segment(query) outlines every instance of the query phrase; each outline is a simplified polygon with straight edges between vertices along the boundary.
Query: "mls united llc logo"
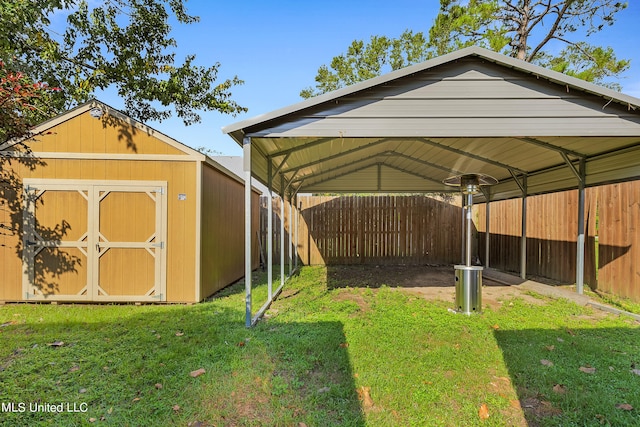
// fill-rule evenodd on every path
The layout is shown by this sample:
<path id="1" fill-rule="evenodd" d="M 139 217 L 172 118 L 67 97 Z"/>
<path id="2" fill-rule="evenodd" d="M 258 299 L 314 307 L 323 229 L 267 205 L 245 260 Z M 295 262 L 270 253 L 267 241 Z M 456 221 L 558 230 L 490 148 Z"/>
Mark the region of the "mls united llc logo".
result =
<path id="1" fill-rule="evenodd" d="M 80 403 L 63 402 L 54 404 L 52 403 L 26 402 L 1 402 L 0 407 L 2 413 L 22 413 L 29 412 L 36 413 L 34 412 L 43 413 L 83 413 L 88 411 L 88 404 L 84 402 Z"/>

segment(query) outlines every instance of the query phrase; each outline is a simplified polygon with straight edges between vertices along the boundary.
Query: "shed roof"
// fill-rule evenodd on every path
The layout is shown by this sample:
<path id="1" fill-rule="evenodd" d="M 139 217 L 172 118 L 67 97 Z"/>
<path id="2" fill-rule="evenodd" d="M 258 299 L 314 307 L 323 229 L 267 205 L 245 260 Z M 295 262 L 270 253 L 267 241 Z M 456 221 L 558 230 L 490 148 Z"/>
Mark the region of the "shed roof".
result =
<path id="1" fill-rule="evenodd" d="M 492 200 L 535 194 L 576 188 L 583 173 L 586 186 L 640 178 L 640 99 L 636 98 L 484 49 L 471 47 L 393 72 L 262 115 L 224 127 L 223 131 L 241 145 L 245 137 L 251 137 L 253 176 L 265 184 L 272 180 L 275 191 L 328 192 L 433 192 L 452 191 L 441 182 L 449 176 L 464 173 L 483 173 L 498 178 L 498 184 L 490 188 Z"/>

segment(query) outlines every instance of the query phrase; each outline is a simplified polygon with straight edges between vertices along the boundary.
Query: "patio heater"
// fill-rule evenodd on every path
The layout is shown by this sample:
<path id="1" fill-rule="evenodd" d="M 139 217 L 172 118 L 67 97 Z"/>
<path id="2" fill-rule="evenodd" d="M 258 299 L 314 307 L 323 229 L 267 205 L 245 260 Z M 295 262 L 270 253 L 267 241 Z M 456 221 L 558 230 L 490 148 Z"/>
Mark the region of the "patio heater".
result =
<path id="1" fill-rule="evenodd" d="M 474 173 L 468 173 L 451 177 L 444 180 L 445 185 L 458 186 L 463 196 L 463 219 L 462 242 L 465 265 L 454 265 L 456 290 L 455 307 L 456 311 L 469 315 L 473 313 L 480 313 L 482 300 L 481 296 L 482 276 L 483 267 L 471 265 L 472 256 L 471 252 L 472 248 L 472 235 L 471 231 L 472 225 L 472 217 L 473 195 L 480 192 L 480 186 L 486 186 L 496 184 L 497 180 L 489 175 Z"/>

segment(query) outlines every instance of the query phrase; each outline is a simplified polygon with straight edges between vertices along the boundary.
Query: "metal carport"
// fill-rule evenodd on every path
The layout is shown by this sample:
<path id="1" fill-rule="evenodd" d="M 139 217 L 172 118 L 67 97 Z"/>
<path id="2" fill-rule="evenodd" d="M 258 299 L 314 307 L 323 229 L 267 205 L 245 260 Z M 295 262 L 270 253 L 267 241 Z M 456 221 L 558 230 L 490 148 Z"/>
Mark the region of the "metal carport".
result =
<path id="1" fill-rule="evenodd" d="M 442 183 L 450 175 L 470 172 L 488 174 L 498 179 L 498 184 L 488 188 L 478 199 L 479 203 L 521 197 L 523 205 L 521 276 L 525 275 L 526 222 L 526 196 L 571 189 L 579 190 L 578 239 L 576 283 L 582 293 L 584 271 L 584 187 L 640 178 L 640 99 L 629 96 L 478 47 L 471 47 L 224 127 L 223 131 L 243 147 L 247 193 L 250 194 L 251 177 L 257 179 L 282 197 L 292 198 L 299 192 L 444 192 L 453 190 Z M 282 287 L 272 293 L 270 269 L 268 300 L 251 320 L 251 262 L 246 261 L 247 325 L 255 321 L 269 305 Z M 252 230 L 246 222 L 246 260 L 250 259 Z"/>

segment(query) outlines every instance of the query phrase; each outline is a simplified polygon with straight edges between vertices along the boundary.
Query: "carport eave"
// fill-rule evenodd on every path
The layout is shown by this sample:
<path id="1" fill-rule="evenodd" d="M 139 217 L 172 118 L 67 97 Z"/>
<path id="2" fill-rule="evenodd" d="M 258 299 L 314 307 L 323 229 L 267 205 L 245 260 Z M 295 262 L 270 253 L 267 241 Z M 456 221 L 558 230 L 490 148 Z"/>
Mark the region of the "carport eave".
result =
<path id="1" fill-rule="evenodd" d="M 380 138 L 365 138 L 353 148 L 327 156 L 327 161 L 316 157 L 312 161 L 305 150 L 291 150 L 290 141 L 316 141 L 323 139 L 327 146 L 343 141 L 341 138 L 319 138 L 313 137 L 289 139 L 285 149 L 277 149 L 285 139 L 279 138 L 254 138 L 254 145 L 258 146 L 263 141 L 268 140 L 271 147 L 276 147 L 275 153 L 278 157 L 272 159 L 274 170 L 279 167 L 286 175 L 287 180 L 295 179 L 298 183 L 306 175 L 345 166 L 339 162 L 344 157 L 356 155 L 360 158 L 374 158 L 389 151 L 387 143 L 392 144 L 414 143 L 422 138 L 409 138 L 405 140 Z M 509 170 L 522 175 L 526 174 L 535 179 L 532 187 L 537 189 L 529 194 L 539 194 L 577 188 L 578 183 L 575 175 L 572 171 L 580 158 L 576 158 L 573 151 L 569 150 L 571 166 L 567 164 L 561 144 L 557 144 L 559 137 L 553 137 L 555 145 L 547 148 L 546 142 L 539 137 L 534 144 L 529 144 L 530 137 L 515 136 L 511 138 L 495 138 L 509 142 L 513 140 L 522 141 L 523 146 L 531 145 L 531 149 L 547 151 L 551 154 L 545 166 L 524 170 L 521 165 L 530 163 L 531 156 L 527 151 L 510 166 L 497 162 L 489 169 L 490 161 L 479 172 L 492 174 L 502 182 L 509 180 Z M 619 149 L 611 148 L 611 144 L 602 142 L 613 140 L 608 136 L 601 137 L 583 137 L 588 141 L 588 145 L 601 147 L 601 151 L 595 152 L 591 149 L 589 155 L 583 157 L 587 162 L 587 186 L 593 186 L 602 183 L 621 182 L 634 179 L 639 174 L 634 171 L 634 159 L 640 158 L 640 135 L 636 138 L 619 138 L 623 143 Z M 412 153 L 416 166 L 404 168 L 405 173 L 411 174 L 424 173 L 418 166 L 424 169 L 431 165 L 438 176 L 431 175 L 426 178 L 441 180 L 441 171 L 449 170 L 453 176 L 461 171 L 452 164 L 443 164 L 435 160 L 430 162 L 422 159 L 420 153 Z M 558 171 L 568 174 L 569 178 L 563 177 L 560 181 L 572 180 L 570 185 L 563 181 L 554 186 L 553 182 L 557 177 L 545 183 L 542 177 L 546 172 L 552 177 Z M 254 171 L 254 176 L 264 183 L 269 181 L 263 166 L 259 171 Z M 294 152 L 298 154 L 301 160 L 294 164 L 291 158 L 284 161 L 284 153 L 288 154 Z M 399 150 L 398 155 L 388 157 L 406 161 L 410 157 Z M 503 197 L 496 193 L 493 201 L 511 197 L 512 190 L 507 190 Z M 300 192 L 307 192 L 312 182 L 302 184 Z M 325 190 L 333 192 L 344 192 L 344 185 L 340 184 L 338 188 Z M 270 157 L 269 153 L 265 154 L 261 151 L 259 155 L 267 163 Z M 317 167 L 296 176 L 298 169 Z M 280 190 L 276 179 L 274 187 L 277 193 Z M 483 159 L 473 156 L 477 163 L 481 164 Z M 463 141 L 467 138 L 451 137 L 446 140 L 458 139 Z M 399 168 L 398 164 L 388 163 L 389 167 Z M 381 186 L 399 188 L 397 184 Z M 325 147 L 321 145 L 316 150 L 324 151 Z M 570 137 L 571 142 L 580 137 Z M 492 139 L 482 138 L 485 143 Z M 349 169 L 343 169 L 346 176 Z M 458 153 L 463 158 L 464 153 Z"/>

